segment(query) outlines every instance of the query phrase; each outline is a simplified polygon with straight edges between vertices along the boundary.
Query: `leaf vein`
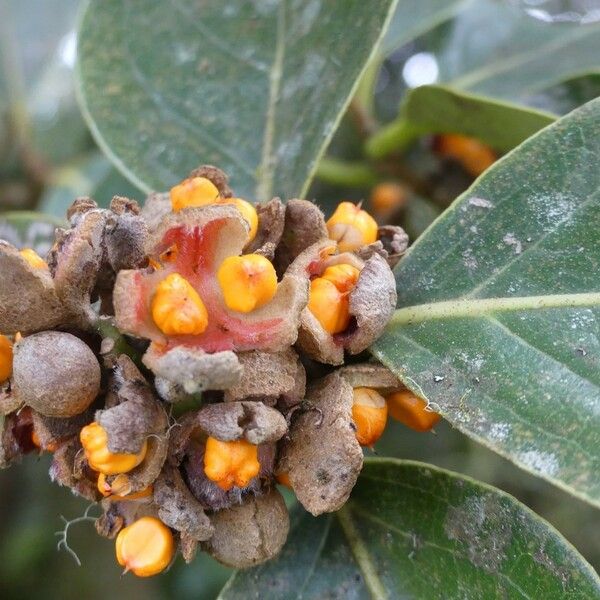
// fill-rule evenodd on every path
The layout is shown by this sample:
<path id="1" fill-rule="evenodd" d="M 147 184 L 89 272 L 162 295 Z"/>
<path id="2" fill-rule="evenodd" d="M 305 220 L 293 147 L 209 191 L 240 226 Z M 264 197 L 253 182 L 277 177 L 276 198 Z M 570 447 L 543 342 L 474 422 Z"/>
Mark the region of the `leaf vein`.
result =
<path id="1" fill-rule="evenodd" d="M 276 35 L 276 42 L 273 63 L 269 71 L 269 96 L 267 108 L 261 160 L 258 170 L 258 180 L 256 190 L 256 200 L 268 200 L 272 194 L 275 164 L 273 154 L 273 148 L 275 133 L 276 108 L 279 100 L 285 53 L 286 0 L 281 0 L 278 9 Z"/>
<path id="2" fill-rule="evenodd" d="M 314 558 L 306 574 L 297 594 L 297 598 L 302 598 L 302 595 L 309 581 L 315 572 L 316 566 L 321 555 L 330 531 L 332 520 L 331 516 L 329 515 L 320 540 L 317 546 Z"/>
<path id="3" fill-rule="evenodd" d="M 354 512 L 369 521 L 387 530 L 391 530 L 407 539 L 414 540 L 414 534 L 406 531 L 379 518 L 369 512 L 359 508 L 353 507 Z M 431 548 L 449 553 L 456 559 L 466 560 L 472 562 L 468 555 L 461 551 L 458 545 L 453 548 L 442 546 L 423 538 L 419 538 L 419 544 Z M 530 596 L 515 582 L 507 575 L 498 571 L 496 575 L 507 582 L 513 588 L 519 592 L 526 599 L 531 600 Z M 445 506 L 450 506 L 446 498 L 443 502 Z M 418 491 L 424 491 L 420 487 Z"/>
<path id="4" fill-rule="evenodd" d="M 263 63 L 256 62 L 232 50 L 232 44 L 223 42 L 221 38 L 213 33 L 208 27 L 190 11 L 177 0 L 172 0 L 172 4 L 177 11 L 184 17 L 186 24 L 192 24 L 194 28 L 202 34 L 203 39 L 211 43 L 220 52 L 241 63 L 251 67 L 261 73 L 266 73 L 266 67 Z"/>

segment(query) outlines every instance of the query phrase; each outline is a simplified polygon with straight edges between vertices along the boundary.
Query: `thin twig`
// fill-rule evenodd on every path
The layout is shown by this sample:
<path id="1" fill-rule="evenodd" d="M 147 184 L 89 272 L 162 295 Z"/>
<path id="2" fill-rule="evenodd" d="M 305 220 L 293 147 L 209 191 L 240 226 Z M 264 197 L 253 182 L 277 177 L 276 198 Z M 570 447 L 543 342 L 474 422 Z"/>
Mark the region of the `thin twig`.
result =
<path id="1" fill-rule="evenodd" d="M 67 520 L 62 514 L 60 517 L 64 523 L 64 526 L 62 530 L 55 532 L 55 535 L 60 536 L 60 538 L 57 544 L 57 551 L 62 549 L 68 552 L 73 558 L 78 566 L 81 566 L 81 562 L 76 552 L 68 545 L 68 534 L 69 528 L 73 525 L 81 522 L 96 521 L 97 517 L 90 516 L 89 513 L 90 509 L 97 505 L 95 503 L 91 503 L 86 509 L 83 515 L 71 520 Z"/>

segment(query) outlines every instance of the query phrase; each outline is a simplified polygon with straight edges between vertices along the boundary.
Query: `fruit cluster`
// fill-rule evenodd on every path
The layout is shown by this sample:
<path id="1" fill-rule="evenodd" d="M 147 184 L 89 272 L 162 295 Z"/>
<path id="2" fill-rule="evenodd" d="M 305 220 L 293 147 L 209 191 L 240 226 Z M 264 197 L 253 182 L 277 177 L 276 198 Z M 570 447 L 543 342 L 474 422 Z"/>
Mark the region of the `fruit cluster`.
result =
<path id="1" fill-rule="evenodd" d="M 89 198 L 77 198 L 67 214 L 71 227 L 59 231 L 47 259 L 0 241 L 0 360 L 1 466 L 6 466 L 32 450 L 53 452 L 50 479 L 101 505 L 104 512 L 95 524 L 99 534 L 115 539 L 118 563 L 139 576 L 152 576 L 169 566 L 177 550 L 190 562 L 199 546 L 227 565 L 246 568 L 275 556 L 284 544 L 289 527 L 288 511 L 275 483 L 288 486 L 307 510 L 316 515 L 339 509 L 347 499 L 362 467 L 364 446 L 372 446 L 381 435 L 389 415 L 420 431 L 430 430 L 439 417 L 382 365 L 360 361 L 360 355 L 381 335 L 396 306 L 396 289 L 391 267 L 407 248 L 408 239 L 400 227 L 380 226 L 359 206 L 343 201 L 327 222 L 317 206 L 304 200 L 274 200 L 255 206 L 231 194 L 224 173 L 205 165 L 168 193 L 151 195 L 141 210 L 135 202 L 115 196 L 109 209 L 101 209 Z M 358 357 L 343 367 L 345 357 Z"/>

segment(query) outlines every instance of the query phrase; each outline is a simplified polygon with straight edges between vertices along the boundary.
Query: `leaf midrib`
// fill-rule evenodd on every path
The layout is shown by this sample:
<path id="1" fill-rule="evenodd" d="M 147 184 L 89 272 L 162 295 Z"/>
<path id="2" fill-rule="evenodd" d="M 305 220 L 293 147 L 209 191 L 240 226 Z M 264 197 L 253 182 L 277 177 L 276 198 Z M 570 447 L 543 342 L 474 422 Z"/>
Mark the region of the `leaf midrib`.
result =
<path id="1" fill-rule="evenodd" d="M 600 292 L 585 293 L 557 294 L 546 295 L 481 298 L 466 298 L 428 303 L 401 308 L 395 311 L 390 323 L 398 326 L 407 325 L 412 325 L 428 321 L 452 318 L 475 318 L 496 313 L 559 308 L 583 308 L 600 307 Z"/>
<path id="2" fill-rule="evenodd" d="M 276 106 L 279 99 L 281 80 L 283 73 L 283 69 L 285 53 L 285 48 L 286 0 L 281 0 L 278 8 L 275 47 L 273 62 L 268 74 L 269 80 L 269 95 L 263 140 L 261 160 L 257 173 L 256 200 L 267 200 L 272 196 L 274 173 L 273 146 L 275 134 Z"/>

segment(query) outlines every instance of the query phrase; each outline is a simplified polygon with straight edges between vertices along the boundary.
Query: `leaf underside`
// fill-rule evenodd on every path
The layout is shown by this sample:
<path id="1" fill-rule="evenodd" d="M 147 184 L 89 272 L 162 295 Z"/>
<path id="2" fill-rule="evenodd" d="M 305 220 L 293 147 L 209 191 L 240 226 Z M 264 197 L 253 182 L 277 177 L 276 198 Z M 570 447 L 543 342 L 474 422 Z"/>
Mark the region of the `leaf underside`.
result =
<path id="1" fill-rule="evenodd" d="M 546 600 L 572 598 L 597 598 L 600 593 L 600 582 L 591 568 L 553 528 L 512 497 L 491 487 L 453 473 L 420 463 L 387 459 L 368 459 L 349 502 L 338 514 L 315 518 L 303 512 L 296 512 L 288 542 L 279 558 L 260 567 L 235 574 L 218 598 L 232 600 L 258 597 L 262 599 L 371 598 L 542 598 Z"/>
<path id="2" fill-rule="evenodd" d="M 383 337 L 375 345 L 374 354 L 398 374 L 410 388 L 427 399 L 457 428 L 529 471 L 596 505 L 600 505 L 600 271 L 600 170 L 600 100 L 593 101 L 528 140 L 488 170 L 422 236 L 399 265 L 396 272 L 400 307 Z"/>

